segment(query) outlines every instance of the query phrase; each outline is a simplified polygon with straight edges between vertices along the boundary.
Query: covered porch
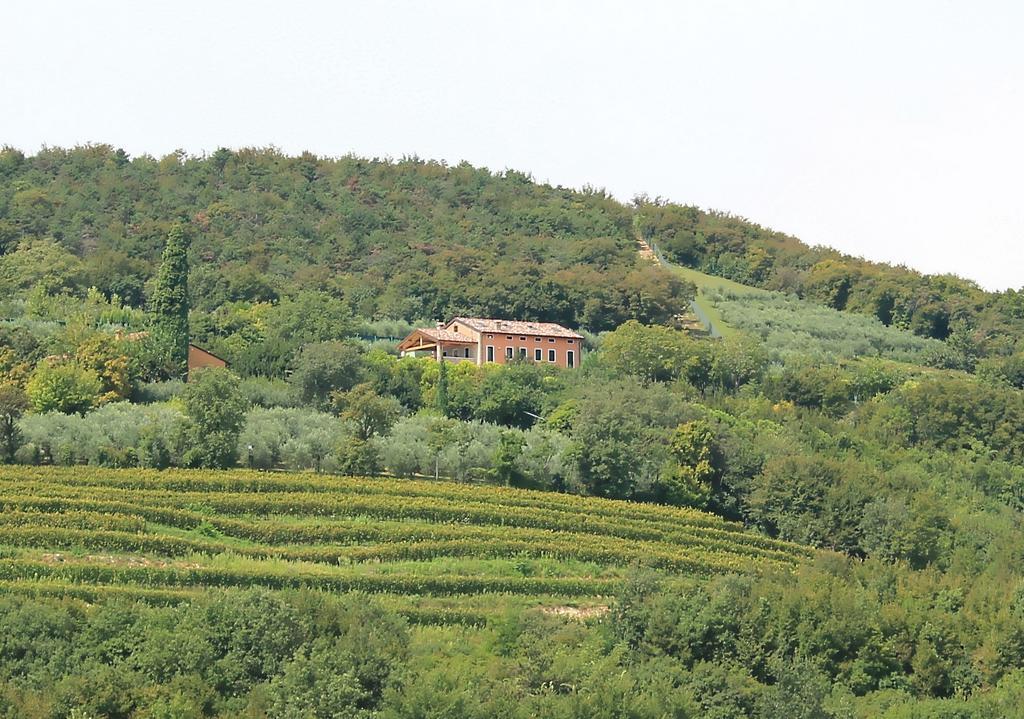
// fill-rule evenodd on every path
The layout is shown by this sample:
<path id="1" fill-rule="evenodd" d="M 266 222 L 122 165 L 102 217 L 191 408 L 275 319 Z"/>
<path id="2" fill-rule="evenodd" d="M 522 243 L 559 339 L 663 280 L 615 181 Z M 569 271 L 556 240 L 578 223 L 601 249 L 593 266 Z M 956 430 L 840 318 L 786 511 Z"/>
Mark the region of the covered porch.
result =
<path id="1" fill-rule="evenodd" d="M 415 330 L 398 345 L 401 357 L 431 357 L 437 361 L 478 363 L 478 350 L 477 343 L 455 333 L 444 330 L 424 328 Z"/>

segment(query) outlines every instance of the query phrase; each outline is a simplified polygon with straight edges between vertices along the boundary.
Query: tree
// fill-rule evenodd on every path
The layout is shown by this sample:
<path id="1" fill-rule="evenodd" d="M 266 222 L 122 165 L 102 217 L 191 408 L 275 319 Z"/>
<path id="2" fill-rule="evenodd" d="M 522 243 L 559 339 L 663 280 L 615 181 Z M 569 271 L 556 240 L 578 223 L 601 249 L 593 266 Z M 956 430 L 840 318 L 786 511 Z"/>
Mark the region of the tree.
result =
<path id="1" fill-rule="evenodd" d="M 530 363 L 518 362 L 502 367 L 487 367 L 479 389 L 479 404 L 475 413 L 477 419 L 487 422 L 525 429 L 534 424 L 537 415 L 541 412 L 544 393 L 544 370 Z"/>
<path id="2" fill-rule="evenodd" d="M 862 553 L 860 525 L 864 509 L 877 485 L 868 468 L 850 460 L 842 462 L 817 454 L 782 456 L 768 460 L 762 471 L 753 481 L 753 490 L 750 502 L 750 516 L 763 528 L 784 539 L 855 554 Z"/>
<path id="3" fill-rule="evenodd" d="M 673 380 L 682 376 L 692 384 L 702 390 L 709 384 L 711 376 L 712 344 L 691 338 L 684 332 L 661 326 L 646 326 L 631 320 L 607 335 L 602 342 L 602 356 L 611 368 L 621 373 L 633 375 L 645 383 Z"/>
<path id="4" fill-rule="evenodd" d="M 49 295 L 77 289 L 82 285 L 83 279 L 82 263 L 78 258 L 63 247 L 50 240 L 41 240 L 30 242 L 24 242 L 14 251 L 0 256 L 0 296 L 13 296 L 18 291 L 38 287 Z"/>
<path id="5" fill-rule="evenodd" d="M 97 373 L 93 370 L 85 368 L 75 362 L 54 362 L 44 359 L 37 366 L 26 387 L 26 392 L 36 412 L 54 411 L 66 414 L 84 414 L 96 405 L 102 390 L 102 383 Z"/>
<path id="6" fill-rule="evenodd" d="M 335 409 L 343 420 L 352 424 L 355 429 L 355 437 L 359 440 L 365 442 L 378 435 L 386 434 L 401 414 L 401 405 L 395 398 L 379 396 L 367 382 L 358 385 L 348 392 L 333 394 Z"/>
<path id="7" fill-rule="evenodd" d="M 1 385 L 0 390 L 0 461 L 7 462 L 12 461 L 20 443 L 21 434 L 17 422 L 29 405 L 29 399 L 21 389 L 12 385 Z"/>
<path id="8" fill-rule="evenodd" d="M 665 498 L 669 503 L 704 508 L 710 500 L 714 484 L 721 472 L 721 454 L 717 446 L 714 428 L 705 420 L 697 420 L 679 425 L 673 434 L 670 443 L 673 459 L 662 472 L 661 481 L 664 488 Z"/>
<path id="9" fill-rule="evenodd" d="M 342 646 L 337 646 L 320 638 L 311 649 L 300 649 L 269 686 L 272 702 L 267 716 L 277 719 L 359 719 L 369 716 L 358 707 L 369 703 L 369 696 L 353 673 L 350 659 Z"/>
<path id="10" fill-rule="evenodd" d="M 184 455 L 185 464 L 192 467 L 225 468 L 235 464 L 238 439 L 245 420 L 248 404 L 239 387 L 239 378 L 227 369 L 219 368 L 206 368 L 194 372 L 181 395 L 190 423 L 187 434 L 188 442 Z"/>
<path id="11" fill-rule="evenodd" d="M 516 486 L 520 483 L 521 475 L 517 461 L 523 450 L 524 440 L 522 433 L 512 430 L 505 430 L 501 434 L 494 458 L 494 470 L 496 479 L 504 486 Z"/>
<path id="12" fill-rule="evenodd" d="M 130 370 L 130 360 L 112 335 L 96 331 L 80 343 L 75 352 L 77 363 L 96 372 L 101 379 L 103 395 L 100 399 L 100 403 L 128 398 L 132 391 L 133 379 Z"/>
<path id="13" fill-rule="evenodd" d="M 448 412 L 449 398 L 448 375 L 448 363 L 442 360 L 438 369 L 439 371 L 436 390 L 436 397 L 435 402 L 437 411 L 443 416 L 447 416 Z"/>
<path id="14" fill-rule="evenodd" d="M 161 361 L 163 373 L 172 378 L 183 378 L 187 372 L 189 336 L 188 263 L 189 237 L 180 225 L 175 225 L 168 234 L 150 305 L 152 316 L 152 331 L 148 341 L 154 345 L 157 357 Z"/>
<path id="15" fill-rule="evenodd" d="M 353 343 L 332 341 L 306 345 L 296 357 L 294 369 L 289 379 L 298 390 L 303 401 L 313 406 L 323 409 L 329 408 L 332 392 L 346 392 L 362 381 L 365 369 L 361 348 Z"/>

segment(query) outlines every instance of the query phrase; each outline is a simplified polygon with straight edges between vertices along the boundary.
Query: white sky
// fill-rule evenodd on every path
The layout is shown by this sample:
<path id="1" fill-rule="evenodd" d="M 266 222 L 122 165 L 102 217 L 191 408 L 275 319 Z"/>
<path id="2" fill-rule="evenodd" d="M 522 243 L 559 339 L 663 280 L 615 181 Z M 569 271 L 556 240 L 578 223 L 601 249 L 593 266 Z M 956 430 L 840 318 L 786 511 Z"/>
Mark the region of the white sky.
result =
<path id="1" fill-rule="evenodd" d="M 399 157 L 406 154 L 526 171 L 555 184 L 604 187 L 625 201 L 640 191 L 684 203 L 726 210 L 814 243 L 931 272 L 954 272 L 995 290 L 1024 285 L 1024 2 L 881 1 L 531 2 L 372 2 L 35 2 L 7 3 L 0 11 L 0 141 L 33 153 L 42 145 L 107 142 L 136 155 L 272 144 L 286 151 Z"/>

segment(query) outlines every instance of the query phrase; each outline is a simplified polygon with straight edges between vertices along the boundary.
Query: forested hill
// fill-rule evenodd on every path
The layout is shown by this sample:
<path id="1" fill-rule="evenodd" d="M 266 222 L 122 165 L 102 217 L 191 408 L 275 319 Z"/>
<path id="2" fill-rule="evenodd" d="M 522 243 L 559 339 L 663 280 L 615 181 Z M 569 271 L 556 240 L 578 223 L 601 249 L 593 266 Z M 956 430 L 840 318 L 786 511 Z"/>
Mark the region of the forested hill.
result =
<path id="1" fill-rule="evenodd" d="M 957 332 L 983 354 L 1010 355 L 1024 330 L 1024 292 L 987 293 L 971 282 L 951 276 L 925 276 L 902 267 L 867 262 L 824 248 L 811 248 L 795 239 L 733 216 L 640 198 L 631 207 L 595 190 L 576 191 L 535 183 L 528 175 L 411 159 L 395 161 L 284 155 L 272 149 L 218 150 L 210 156 L 131 157 L 111 146 L 97 145 L 69 149 L 47 148 L 31 157 L 7 147 L 0 154 L 0 291 L 7 297 L 40 285 L 50 293 L 81 293 L 91 285 L 132 305 L 142 305 L 170 224 L 185 220 L 193 229 L 192 307 L 206 311 L 232 301 L 259 302 L 314 289 L 342 297 L 356 316 L 413 320 L 461 314 L 500 315 L 561 322 L 597 331 L 611 328 L 630 318 L 663 323 L 685 307 L 690 289 L 663 270 L 637 262 L 634 242 L 637 229 L 679 263 L 760 287 L 790 292 L 834 308 L 868 314 L 921 335 L 943 339 Z"/>
<path id="2" fill-rule="evenodd" d="M 129 158 L 120 150 L 100 145 L 69 149 L 46 149 L 31 157 L 7 148 L 0 155 L 0 286 L 0 293 L 9 295 L 42 282 L 50 293 L 66 290 L 76 294 L 91 286 L 135 305 L 143 302 L 171 223 L 186 221 L 193 229 L 192 307 L 206 311 L 230 301 L 259 302 L 314 289 L 344 298 L 356 316 L 413 320 L 470 314 L 554 321 L 596 330 L 609 329 L 630 318 L 662 323 L 686 305 L 685 285 L 661 269 L 637 262 L 631 210 L 599 191 L 575 191 L 538 184 L 518 172 L 494 173 L 462 164 L 455 167 L 413 159 L 395 162 L 354 158 L 287 157 L 274 150 L 219 150 L 209 157 Z"/>

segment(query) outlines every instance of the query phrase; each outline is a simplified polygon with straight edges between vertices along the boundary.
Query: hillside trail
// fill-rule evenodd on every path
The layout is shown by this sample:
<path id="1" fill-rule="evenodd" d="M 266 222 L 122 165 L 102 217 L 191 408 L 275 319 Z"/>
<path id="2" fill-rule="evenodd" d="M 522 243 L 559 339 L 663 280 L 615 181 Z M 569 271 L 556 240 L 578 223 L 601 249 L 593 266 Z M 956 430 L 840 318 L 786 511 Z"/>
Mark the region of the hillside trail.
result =
<path id="1" fill-rule="evenodd" d="M 663 265 L 663 264 L 660 258 L 655 252 L 651 246 L 641 235 L 637 234 L 636 239 L 639 254 L 642 259 L 653 262 L 658 265 Z"/>
<path id="2" fill-rule="evenodd" d="M 702 307 L 698 299 L 702 293 L 702 289 L 698 286 L 696 290 L 696 297 L 690 301 L 690 312 L 674 315 L 675 321 L 684 329 L 693 334 L 709 334 L 713 337 L 721 337 L 721 332 Z M 643 260 L 648 261 L 660 266 L 672 269 L 673 265 L 666 260 L 642 235 L 639 231 L 635 231 L 635 238 L 638 248 L 638 254 Z"/>

